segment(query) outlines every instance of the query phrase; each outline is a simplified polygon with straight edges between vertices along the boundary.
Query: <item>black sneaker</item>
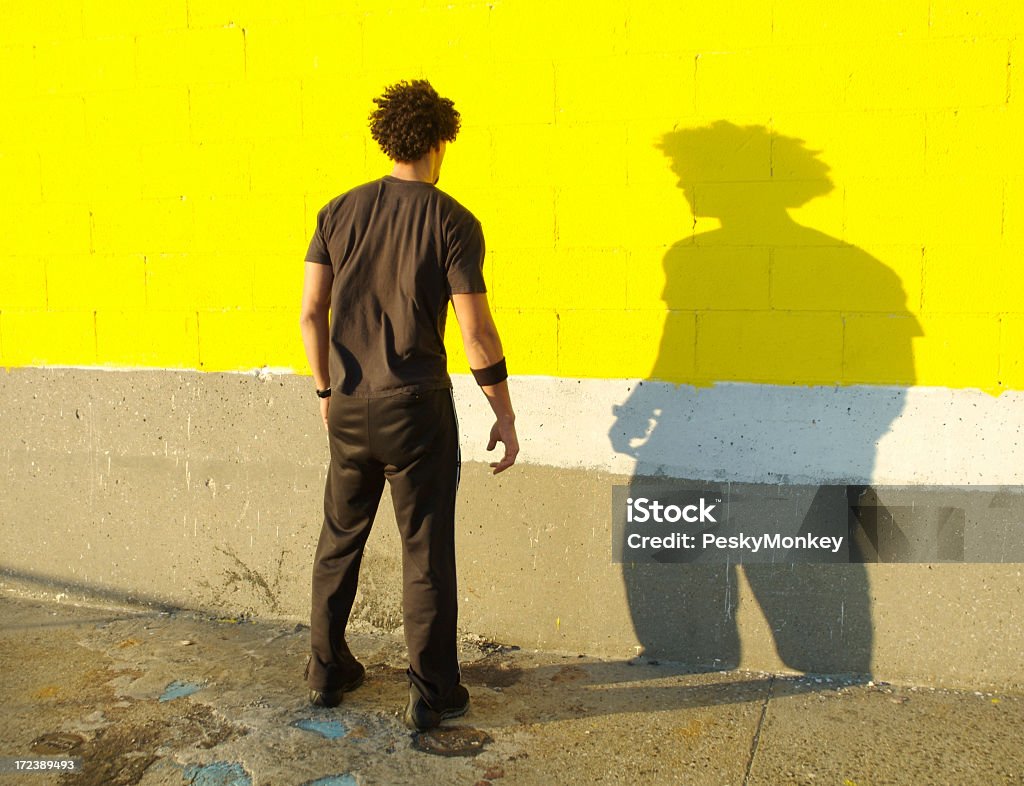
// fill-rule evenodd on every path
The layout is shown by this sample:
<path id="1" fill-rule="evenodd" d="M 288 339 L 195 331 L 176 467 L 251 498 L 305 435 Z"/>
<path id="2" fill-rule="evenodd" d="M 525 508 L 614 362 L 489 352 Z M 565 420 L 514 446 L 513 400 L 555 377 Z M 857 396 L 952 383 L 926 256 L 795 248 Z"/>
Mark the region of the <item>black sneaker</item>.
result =
<path id="1" fill-rule="evenodd" d="M 365 668 L 360 665 L 360 672 L 348 682 L 339 687 L 328 690 L 322 690 L 310 689 L 309 694 L 309 701 L 313 706 L 328 707 L 335 707 L 340 704 L 344 693 L 357 689 L 363 683 L 365 676 Z"/>
<path id="2" fill-rule="evenodd" d="M 404 715 L 404 722 L 407 727 L 416 731 L 424 731 L 437 726 L 444 720 L 464 715 L 469 707 L 469 692 L 462 684 L 457 684 L 448 698 L 440 707 L 435 708 L 430 706 L 420 693 L 415 684 L 410 684 L 410 691 L 409 700 Z"/>

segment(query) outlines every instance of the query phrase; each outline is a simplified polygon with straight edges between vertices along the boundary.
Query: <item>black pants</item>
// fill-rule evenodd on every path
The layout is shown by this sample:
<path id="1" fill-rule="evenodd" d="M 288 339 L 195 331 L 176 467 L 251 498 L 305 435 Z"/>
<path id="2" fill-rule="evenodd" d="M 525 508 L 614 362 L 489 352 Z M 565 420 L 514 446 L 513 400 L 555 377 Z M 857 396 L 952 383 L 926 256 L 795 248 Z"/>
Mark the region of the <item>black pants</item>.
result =
<path id="1" fill-rule="evenodd" d="M 344 684 L 360 669 L 345 640 L 345 630 L 354 602 L 362 553 L 377 511 L 385 480 L 389 482 L 403 549 L 403 619 L 410 666 L 407 672 L 428 702 L 445 699 L 460 679 L 456 642 L 457 608 L 454 515 L 460 465 L 458 428 L 451 392 L 447 389 L 370 399 L 334 395 L 329 406 L 328 424 L 331 459 L 325 488 L 324 519 L 312 569 L 311 656 L 306 675 L 310 689 L 331 690 Z"/>

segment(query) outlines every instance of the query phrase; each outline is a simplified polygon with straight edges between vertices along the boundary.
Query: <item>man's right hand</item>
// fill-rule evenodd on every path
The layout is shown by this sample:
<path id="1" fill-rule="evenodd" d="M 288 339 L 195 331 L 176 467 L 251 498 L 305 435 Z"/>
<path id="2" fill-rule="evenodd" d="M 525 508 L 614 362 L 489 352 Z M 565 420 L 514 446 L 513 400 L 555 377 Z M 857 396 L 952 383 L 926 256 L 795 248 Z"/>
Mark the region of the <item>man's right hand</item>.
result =
<path id="1" fill-rule="evenodd" d="M 519 451 L 519 446 L 514 421 L 498 419 L 493 425 L 490 434 L 489 442 L 487 446 L 488 451 L 493 450 L 499 441 L 505 445 L 504 455 L 500 461 L 489 463 L 493 470 L 492 474 L 497 474 L 512 466 L 515 462 Z"/>

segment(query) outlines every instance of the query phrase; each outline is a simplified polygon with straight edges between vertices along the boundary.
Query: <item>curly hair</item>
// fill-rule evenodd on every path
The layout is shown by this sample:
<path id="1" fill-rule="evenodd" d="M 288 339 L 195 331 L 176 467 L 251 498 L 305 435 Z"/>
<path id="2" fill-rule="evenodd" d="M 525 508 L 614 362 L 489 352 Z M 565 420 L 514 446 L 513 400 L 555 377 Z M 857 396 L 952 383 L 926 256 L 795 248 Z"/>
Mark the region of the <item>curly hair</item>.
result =
<path id="1" fill-rule="evenodd" d="M 442 142 L 453 142 L 460 128 L 460 115 L 451 100 L 440 96 L 427 80 L 402 81 L 387 87 L 382 95 L 372 100 L 378 106 L 370 115 L 370 134 L 390 159 L 400 162 L 416 161 Z"/>

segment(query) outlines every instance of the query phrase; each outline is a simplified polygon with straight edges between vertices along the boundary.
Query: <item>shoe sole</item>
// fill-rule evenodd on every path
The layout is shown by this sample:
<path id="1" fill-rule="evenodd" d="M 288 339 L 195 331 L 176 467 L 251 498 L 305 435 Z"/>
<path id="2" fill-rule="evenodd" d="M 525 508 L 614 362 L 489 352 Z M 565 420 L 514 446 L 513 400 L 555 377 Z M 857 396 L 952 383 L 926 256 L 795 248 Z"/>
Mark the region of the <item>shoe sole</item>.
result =
<path id="1" fill-rule="evenodd" d="M 468 702 L 464 707 L 451 709 L 441 713 L 441 719 L 444 720 L 457 717 L 461 717 L 467 713 L 469 708 Z"/>
<path id="2" fill-rule="evenodd" d="M 463 716 L 468 712 L 469 704 L 461 708 L 455 708 L 447 710 L 438 714 L 438 723 L 422 727 L 415 723 L 408 705 L 406 708 L 403 718 L 405 725 L 412 730 L 418 732 L 424 732 L 438 727 L 440 723 L 446 720 Z"/>
<path id="3" fill-rule="evenodd" d="M 330 708 L 338 706 L 341 702 L 343 696 L 339 696 L 337 702 L 329 703 L 323 700 L 325 693 L 335 693 L 340 690 L 341 694 L 353 691 L 363 684 L 365 677 L 365 670 L 358 678 L 349 683 L 338 688 L 327 691 L 317 691 L 311 688 L 310 695 L 310 704 L 314 706 L 325 707 Z"/>
<path id="4" fill-rule="evenodd" d="M 365 679 L 365 671 L 356 678 L 356 679 L 340 688 L 340 690 L 344 693 L 350 692 L 356 689 L 362 685 Z"/>

